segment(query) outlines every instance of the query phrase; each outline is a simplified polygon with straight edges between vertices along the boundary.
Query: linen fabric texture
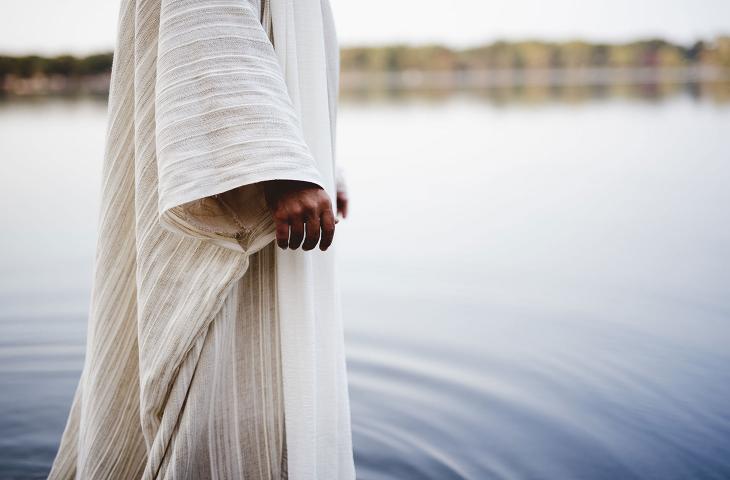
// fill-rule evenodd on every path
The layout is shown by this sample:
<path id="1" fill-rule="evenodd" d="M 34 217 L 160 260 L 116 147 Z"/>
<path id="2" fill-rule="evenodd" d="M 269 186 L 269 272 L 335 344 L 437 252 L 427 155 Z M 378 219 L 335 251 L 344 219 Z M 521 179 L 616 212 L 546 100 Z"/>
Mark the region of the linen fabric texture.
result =
<path id="1" fill-rule="evenodd" d="M 84 367 L 50 478 L 112 479 L 153 478 L 286 478 L 297 480 L 354 480 L 348 394 L 334 244 L 327 252 L 274 249 L 274 228 L 259 182 L 276 179 L 308 181 L 323 187 L 335 204 L 335 125 L 339 66 L 337 40 L 328 0 L 148 0 L 122 0 L 108 108 L 108 128 L 102 176 L 98 237 Z"/>

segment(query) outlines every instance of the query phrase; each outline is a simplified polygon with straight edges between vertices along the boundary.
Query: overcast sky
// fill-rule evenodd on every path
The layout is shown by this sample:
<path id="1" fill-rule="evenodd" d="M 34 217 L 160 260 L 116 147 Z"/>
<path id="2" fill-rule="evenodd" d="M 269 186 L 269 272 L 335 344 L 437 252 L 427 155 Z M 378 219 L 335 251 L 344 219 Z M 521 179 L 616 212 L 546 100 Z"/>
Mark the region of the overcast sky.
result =
<path id="1" fill-rule="evenodd" d="M 416 43 L 439 42 L 457 46 L 470 45 L 501 38 L 508 39 L 538 38 L 543 39 L 565 39 L 580 38 L 602 41 L 615 41 L 658 36 L 687 43 L 699 38 L 709 39 L 720 33 L 730 34 L 730 0 L 412 0 L 331 0 L 335 14 L 340 42 L 344 45 L 398 42 Z M 0 53 L 38 52 L 47 54 L 65 52 L 81 54 L 111 49 L 113 45 L 119 0 L 3 0 L 0 4 Z"/>

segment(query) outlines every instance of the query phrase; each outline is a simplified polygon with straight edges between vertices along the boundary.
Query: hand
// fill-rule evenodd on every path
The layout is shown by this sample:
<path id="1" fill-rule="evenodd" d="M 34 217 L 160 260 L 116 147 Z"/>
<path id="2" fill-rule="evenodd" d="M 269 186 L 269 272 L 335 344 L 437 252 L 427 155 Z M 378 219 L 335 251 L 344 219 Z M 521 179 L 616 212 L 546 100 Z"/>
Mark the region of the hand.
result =
<path id="1" fill-rule="evenodd" d="M 301 245 L 303 250 L 308 251 L 316 247 L 318 242 L 320 250 L 325 251 L 331 244 L 333 240 L 336 220 L 332 210 L 332 206 L 328 195 L 322 188 L 315 184 L 307 182 L 288 180 L 273 180 L 263 182 L 264 191 L 267 203 L 272 213 L 276 226 L 276 237 L 277 245 L 283 249 L 289 248 L 296 249 Z"/>

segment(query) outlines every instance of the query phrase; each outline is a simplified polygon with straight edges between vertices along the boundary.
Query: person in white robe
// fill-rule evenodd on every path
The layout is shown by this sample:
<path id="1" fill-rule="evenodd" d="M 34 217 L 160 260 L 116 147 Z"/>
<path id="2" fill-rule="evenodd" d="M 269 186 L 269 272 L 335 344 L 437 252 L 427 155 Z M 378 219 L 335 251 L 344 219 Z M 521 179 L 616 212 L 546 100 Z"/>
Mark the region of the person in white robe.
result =
<path id="1" fill-rule="evenodd" d="M 122 0 L 110 91 L 97 246 L 84 367 L 49 479 L 239 479 L 350 480 L 355 478 L 341 313 L 332 239 L 331 210 L 339 197 L 342 208 L 346 199 L 336 188 L 335 140 L 339 61 L 333 18 L 328 0 Z M 298 201 L 303 211 L 281 213 Z"/>

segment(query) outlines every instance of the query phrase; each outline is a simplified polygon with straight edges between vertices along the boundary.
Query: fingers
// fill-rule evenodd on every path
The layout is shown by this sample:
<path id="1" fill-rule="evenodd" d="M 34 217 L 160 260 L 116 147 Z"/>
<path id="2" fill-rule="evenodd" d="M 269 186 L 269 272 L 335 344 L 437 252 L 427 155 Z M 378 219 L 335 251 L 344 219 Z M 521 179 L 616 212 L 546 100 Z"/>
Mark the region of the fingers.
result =
<path id="1" fill-rule="evenodd" d="M 304 236 L 304 216 L 298 213 L 290 216 L 290 232 L 289 243 L 288 245 L 290 249 L 297 249 L 301 244 L 303 240 Z"/>
<path id="2" fill-rule="evenodd" d="M 276 241 L 278 246 L 283 249 L 287 248 L 289 240 L 289 223 L 288 216 L 280 214 L 274 216 L 276 228 Z"/>
<path id="3" fill-rule="evenodd" d="M 317 217 L 313 217 L 315 218 L 308 219 L 305 226 L 306 232 L 306 238 L 302 246 L 303 250 L 307 251 L 311 250 L 315 248 L 320 238 L 320 219 Z"/>
<path id="4" fill-rule="evenodd" d="M 289 192 L 276 200 L 276 207 L 270 207 L 274 214 L 276 229 L 276 242 L 279 248 L 296 250 L 301 246 L 303 250 L 308 251 L 314 249 L 319 242 L 319 249 L 323 251 L 328 249 L 333 241 L 335 226 L 338 220 L 333 211 L 333 206 L 326 194 L 321 188 L 311 189 L 300 191 Z"/>
<path id="5" fill-rule="evenodd" d="M 320 250 L 324 251 L 327 250 L 332 243 L 334 235 L 335 229 L 335 218 L 331 208 L 327 208 L 323 213 L 321 217 L 321 228 L 322 234 L 320 242 Z"/>

